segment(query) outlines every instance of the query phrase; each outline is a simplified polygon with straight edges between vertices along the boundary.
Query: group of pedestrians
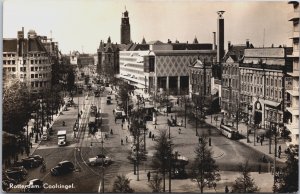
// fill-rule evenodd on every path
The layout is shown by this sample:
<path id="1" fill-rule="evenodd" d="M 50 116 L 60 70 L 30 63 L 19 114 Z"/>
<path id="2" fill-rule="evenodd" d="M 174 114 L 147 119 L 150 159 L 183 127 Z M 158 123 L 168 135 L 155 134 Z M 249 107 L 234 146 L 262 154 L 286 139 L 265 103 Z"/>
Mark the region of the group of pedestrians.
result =
<path id="1" fill-rule="evenodd" d="M 264 134 L 256 137 L 256 142 L 259 143 L 260 142 L 262 147 L 264 139 L 264 136 L 265 138 Z"/>

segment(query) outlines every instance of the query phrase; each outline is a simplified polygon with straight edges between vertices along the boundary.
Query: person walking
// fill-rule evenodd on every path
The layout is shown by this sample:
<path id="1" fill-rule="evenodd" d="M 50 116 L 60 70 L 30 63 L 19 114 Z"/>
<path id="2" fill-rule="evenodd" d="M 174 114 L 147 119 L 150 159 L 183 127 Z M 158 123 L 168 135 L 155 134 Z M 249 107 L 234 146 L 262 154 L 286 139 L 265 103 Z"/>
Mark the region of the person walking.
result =
<path id="1" fill-rule="evenodd" d="M 113 134 L 113 130 L 111 128 L 110 133 L 112 136 Z"/>
<path id="2" fill-rule="evenodd" d="M 178 131 L 179 134 L 181 134 L 181 128 L 179 128 Z"/>
<path id="3" fill-rule="evenodd" d="M 126 143 L 128 143 L 128 137 L 126 135 Z"/>
<path id="4" fill-rule="evenodd" d="M 263 140 L 264 139 L 260 138 L 261 147 L 263 144 Z"/>
<path id="5" fill-rule="evenodd" d="M 123 145 L 123 139 L 121 139 L 121 145 Z"/>
<path id="6" fill-rule="evenodd" d="M 149 170 L 147 174 L 148 181 L 149 183 L 151 176 L 151 174 Z"/>
<path id="7" fill-rule="evenodd" d="M 154 138 L 154 134 L 152 134 L 152 141 L 153 141 L 155 137 Z"/>
<path id="8" fill-rule="evenodd" d="M 261 164 L 259 164 L 258 167 L 258 173 L 261 174 Z"/>
<path id="9" fill-rule="evenodd" d="M 229 190 L 227 184 L 225 187 L 225 193 L 229 193 Z"/>
<path id="10" fill-rule="evenodd" d="M 278 158 L 282 157 L 281 156 L 281 146 L 279 150 L 278 148 Z"/>
<path id="11" fill-rule="evenodd" d="M 259 136 L 256 137 L 256 142 L 259 143 Z"/>

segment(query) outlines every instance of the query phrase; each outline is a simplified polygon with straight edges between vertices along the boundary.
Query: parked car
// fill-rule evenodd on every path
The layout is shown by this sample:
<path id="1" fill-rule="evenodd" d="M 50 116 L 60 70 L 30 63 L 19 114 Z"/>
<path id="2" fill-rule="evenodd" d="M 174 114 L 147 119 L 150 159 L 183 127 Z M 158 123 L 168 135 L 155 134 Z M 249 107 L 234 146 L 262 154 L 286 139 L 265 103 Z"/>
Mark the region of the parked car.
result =
<path id="1" fill-rule="evenodd" d="M 93 165 L 93 166 L 102 164 L 103 161 L 105 166 L 106 165 L 107 165 L 111 163 L 112 161 L 110 157 L 106 156 L 103 154 L 98 154 L 100 155 L 95 156 L 97 157 L 89 158 L 88 163 L 89 165 Z"/>
<path id="2" fill-rule="evenodd" d="M 25 187 L 24 192 L 33 193 L 37 193 L 41 192 L 44 188 L 43 185 L 43 181 L 38 179 L 33 179 L 29 181 L 28 181 L 26 186 Z"/>
<path id="3" fill-rule="evenodd" d="M 4 172 L 2 174 L 2 188 L 4 191 L 8 191 L 12 188 L 10 187 L 12 183 L 13 186 L 14 184 L 15 186 L 18 182 L 15 180 L 11 178 Z"/>
<path id="4" fill-rule="evenodd" d="M 51 175 L 53 176 L 57 176 L 67 174 L 75 170 L 74 164 L 72 162 L 68 161 L 61 161 L 63 162 L 59 162 L 55 167 L 51 169 Z"/>
<path id="5" fill-rule="evenodd" d="M 41 155 L 32 155 L 28 157 L 31 158 L 32 158 L 39 162 L 40 165 L 43 163 L 44 159 Z"/>
<path id="6" fill-rule="evenodd" d="M 13 179 L 17 182 L 19 183 L 20 182 L 24 180 L 25 180 L 25 179 L 27 175 L 27 171 L 25 171 L 21 169 L 8 169 L 7 171 L 6 169 L 4 173 L 7 174 L 5 175 L 11 179 Z"/>
<path id="7" fill-rule="evenodd" d="M 33 158 L 28 158 L 30 157 L 26 158 L 25 158 L 20 161 L 17 161 L 15 164 L 15 166 L 23 166 L 27 169 L 31 168 L 35 168 L 39 166 L 40 164 L 38 161 Z"/>

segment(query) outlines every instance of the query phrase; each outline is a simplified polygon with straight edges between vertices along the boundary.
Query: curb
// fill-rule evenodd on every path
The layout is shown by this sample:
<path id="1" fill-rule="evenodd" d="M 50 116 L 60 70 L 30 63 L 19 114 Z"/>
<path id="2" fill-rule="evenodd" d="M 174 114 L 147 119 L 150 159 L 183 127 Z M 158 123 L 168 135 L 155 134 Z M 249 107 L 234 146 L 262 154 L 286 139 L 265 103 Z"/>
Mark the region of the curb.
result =
<path id="1" fill-rule="evenodd" d="M 61 109 L 60 111 L 59 109 L 58 116 L 54 119 L 53 120 L 53 121 L 50 125 L 51 128 L 55 122 L 59 117 L 61 113 L 65 107 L 67 105 L 64 105 Z M 32 151 L 31 153 L 30 151 L 30 155 L 33 155 L 34 153 L 40 145 L 40 143 L 43 141 L 41 140 L 40 139 L 37 143 L 37 145 Z"/>

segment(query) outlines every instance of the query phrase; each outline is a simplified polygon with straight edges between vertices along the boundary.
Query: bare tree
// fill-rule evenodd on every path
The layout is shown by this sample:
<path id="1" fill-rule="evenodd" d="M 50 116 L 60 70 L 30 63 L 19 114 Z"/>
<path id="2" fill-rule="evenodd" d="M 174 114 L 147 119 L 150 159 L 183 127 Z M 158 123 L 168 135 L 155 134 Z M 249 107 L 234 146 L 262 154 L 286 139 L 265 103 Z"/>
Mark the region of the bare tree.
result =
<path id="1" fill-rule="evenodd" d="M 220 180 L 220 176 L 218 167 L 215 162 L 215 161 L 212 157 L 212 151 L 208 148 L 207 141 L 207 137 L 203 135 L 201 135 L 199 139 L 200 140 L 198 145 L 197 145 L 195 149 L 196 157 L 192 166 L 191 178 L 196 180 L 198 184 L 198 186 L 202 194 L 205 187 L 206 186 L 211 187 L 215 187 L 217 182 Z"/>
<path id="2" fill-rule="evenodd" d="M 239 168 L 241 175 L 241 176 L 236 179 L 234 184 L 232 187 L 232 191 L 235 193 L 253 193 L 259 191 L 259 189 L 256 185 L 253 179 L 251 178 L 250 173 L 250 169 L 248 163 L 248 161 L 247 160 L 244 164 L 240 164 Z"/>

